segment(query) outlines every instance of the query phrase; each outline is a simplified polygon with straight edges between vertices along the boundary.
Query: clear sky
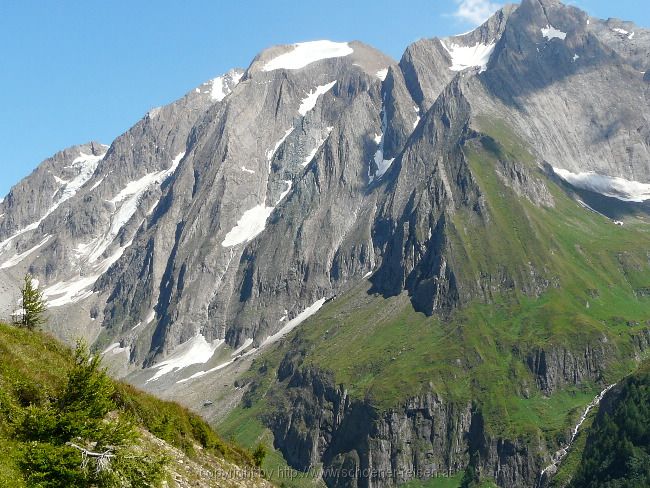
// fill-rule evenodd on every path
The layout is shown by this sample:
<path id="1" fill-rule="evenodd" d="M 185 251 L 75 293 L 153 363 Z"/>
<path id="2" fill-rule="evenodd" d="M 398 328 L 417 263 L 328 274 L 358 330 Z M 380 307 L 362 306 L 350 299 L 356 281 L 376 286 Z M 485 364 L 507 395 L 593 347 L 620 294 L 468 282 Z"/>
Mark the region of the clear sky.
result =
<path id="1" fill-rule="evenodd" d="M 13 184 L 26 175 L 43 159 L 68 146 L 93 140 L 108 144 L 152 108 L 172 101 L 199 84 L 234 67 L 246 67 L 257 52 L 271 45 L 318 39 L 365 41 L 398 59 L 408 44 L 422 37 L 445 36 L 468 30 L 500 2 L 492 0 L 228 0 L 179 1 L 175 0 L 18 0 L 0 0 L 0 196 L 5 195 Z M 650 28 L 650 11 L 646 0 L 579 0 L 570 2 L 598 17 L 619 17 Z"/>

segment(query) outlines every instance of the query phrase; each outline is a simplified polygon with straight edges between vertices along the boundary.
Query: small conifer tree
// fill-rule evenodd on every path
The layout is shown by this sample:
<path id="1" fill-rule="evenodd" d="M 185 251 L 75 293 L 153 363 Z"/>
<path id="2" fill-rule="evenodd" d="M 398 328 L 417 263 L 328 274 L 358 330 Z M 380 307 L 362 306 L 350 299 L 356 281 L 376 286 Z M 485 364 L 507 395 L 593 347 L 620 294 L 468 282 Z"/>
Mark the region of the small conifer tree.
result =
<path id="1" fill-rule="evenodd" d="M 261 467 L 267 453 L 266 447 L 263 444 L 259 443 L 253 452 L 252 455 L 255 466 L 259 468 Z"/>
<path id="2" fill-rule="evenodd" d="M 44 315 L 47 309 L 46 304 L 42 293 L 38 288 L 34 281 L 33 277 L 28 273 L 24 279 L 24 284 L 21 290 L 22 304 L 22 315 L 20 319 L 20 324 L 28 329 L 33 330 L 39 327 L 45 323 L 45 319 Z"/>

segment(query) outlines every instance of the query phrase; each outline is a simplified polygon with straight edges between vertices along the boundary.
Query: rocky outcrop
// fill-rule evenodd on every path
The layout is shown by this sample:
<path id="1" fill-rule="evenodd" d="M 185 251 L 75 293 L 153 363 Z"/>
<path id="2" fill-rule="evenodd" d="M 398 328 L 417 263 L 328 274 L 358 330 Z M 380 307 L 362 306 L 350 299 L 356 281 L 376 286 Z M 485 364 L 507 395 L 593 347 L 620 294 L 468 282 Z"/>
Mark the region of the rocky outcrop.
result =
<path id="1" fill-rule="evenodd" d="M 382 412 L 375 409 L 370 400 L 352 400 L 342 386 L 336 387 L 327 373 L 313 369 L 298 369 L 295 355 L 289 354 L 277 373 L 283 388 L 271 397 L 272 412 L 264 419 L 274 434 L 275 445 L 294 468 L 305 471 L 322 463 L 323 478 L 329 487 L 389 487 L 401 484 L 416 478 L 423 479 L 463 472 L 470 464 L 478 475 L 495 479 L 501 487 L 527 487 L 532 485 L 539 472 L 544 448 L 539 441 L 500 438 L 487 432 L 482 414 L 474 408 L 471 402 L 461 403 L 450 402 L 433 392 L 408 399 L 401 407 Z"/>
<path id="2" fill-rule="evenodd" d="M 642 359 L 642 355 L 650 348 L 650 322 L 647 322 L 647 327 L 639 333 L 634 335 L 632 339 L 633 343 L 635 358 L 638 361 Z"/>
<path id="3" fill-rule="evenodd" d="M 469 446 L 471 465 L 477 479 L 492 479 L 501 487 L 529 487 L 534 486 L 539 474 L 545 451 L 544 443 L 539 439 L 510 439 L 485 435 L 482 429 L 483 421 L 480 415 L 474 419 L 476 425 L 470 434 L 470 441 Z"/>
<path id="4" fill-rule="evenodd" d="M 563 346 L 550 346 L 543 348 L 537 348 L 526 355 L 525 362 L 528 368 L 534 376 L 539 389 L 548 396 L 567 385 L 578 385 L 585 382 L 602 383 L 604 374 L 612 361 L 619 353 L 604 335 L 599 340 L 593 341 L 581 350 L 573 350 Z M 650 347 L 650 329 L 646 328 L 631 336 L 631 346 L 635 358 L 639 360 L 644 352 Z"/>
<path id="5" fill-rule="evenodd" d="M 93 167 L 93 163 L 86 165 L 86 159 L 100 158 L 107 151 L 108 147 L 96 142 L 84 144 L 70 147 L 59 152 L 44 161 L 28 176 L 12 188 L 8 195 L 0 203 L 0 249 L 9 247 L 10 242 L 2 242 L 29 226 L 41 221 L 45 217 L 63 200 L 72 196 L 72 189 L 66 190 L 68 183 L 76 180 L 80 182 L 89 179 L 93 174 L 83 174 L 87 166 Z M 24 205 L 28 201 L 30 205 Z"/>
<path id="6" fill-rule="evenodd" d="M 541 206 L 550 207 L 554 206 L 554 200 L 547 186 L 541 179 L 539 175 L 535 175 L 531 169 L 523 163 L 502 158 L 500 158 L 497 173 L 501 178 L 504 184 L 513 189 L 518 196 L 522 196 L 534 203 Z M 482 141 L 485 143 L 486 137 Z"/>
<path id="7" fill-rule="evenodd" d="M 298 347 L 289 349 L 277 370 L 276 382 L 266 398 L 270 407 L 263 420 L 273 432 L 276 446 L 295 469 L 306 471 L 321 465 L 324 480 L 331 487 L 387 487 L 399 485 L 415 478 L 424 479 L 467 471 L 478 479 L 494 479 L 499 486 L 514 487 L 546 486 L 552 471 L 542 469 L 561 451 L 565 453 L 568 448 L 543 437 L 541 431 L 536 435 L 530 433 L 524 438 L 512 438 L 487 426 L 488 422 L 477 403 L 452 401 L 432 391 L 406 399 L 399 407 L 382 410 L 376 408 L 371 397 L 363 399 L 351 398 L 343 385 L 337 385 L 329 372 L 302 364 L 303 354 Z M 595 383 L 604 385 L 603 374 L 617 353 L 605 339 L 592 341 L 582 352 L 572 351 L 565 347 L 538 349 L 522 359 L 535 377 L 540 392 L 549 396 L 564 387 Z M 632 336 L 630 346 L 643 352 L 650 343 L 650 328 Z M 566 439 L 559 437 L 555 441 L 561 443 L 574 438 L 587 413 L 579 419 L 578 427 L 567 427 Z M 586 413 L 599 402 L 606 389 L 587 408 Z"/>
<path id="8" fill-rule="evenodd" d="M 576 352 L 561 346 L 537 349 L 526 356 L 526 363 L 529 369 L 533 374 L 540 390 L 549 395 L 566 385 L 574 385 L 589 381 L 596 382 L 602 381 L 602 376 L 606 369 L 613 352 L 610 346 L 605 341 L 595 344 L 589 345 L 582 351 Z"/>

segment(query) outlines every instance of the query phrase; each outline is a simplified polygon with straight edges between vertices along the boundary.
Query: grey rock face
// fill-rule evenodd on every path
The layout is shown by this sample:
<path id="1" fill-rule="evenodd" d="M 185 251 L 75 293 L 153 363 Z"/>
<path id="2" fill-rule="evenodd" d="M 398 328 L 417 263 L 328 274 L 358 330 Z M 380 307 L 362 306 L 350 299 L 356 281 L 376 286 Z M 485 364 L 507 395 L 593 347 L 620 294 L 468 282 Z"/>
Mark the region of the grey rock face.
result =
<path id="1" fill-rule="evenodd" d="M 459 300 L 455 272 L 447 266 L 444 229 L 447 209 L 452 213 L 455 205 L 468 200 L 478 203 L 478 189 L 472 178 L 457 142 L 468 128 L 469 106 L 460 92 L 458 83 L 452 83 L 427 114 L 394 167 L 395 177 L 385 188 L 386 197 L 378 216 L 375 240 L 381 243 L 382 236 L 391 236 L 385 244 L 381 266 L 371 280 L 377 290 L 389 295 L 394 295 L 406 288 L 415 298 L 418 308 L 431 312 L 436 309 L 447 308 Z"/>
<path id="2" fill-rule="evenodd" d="M 262 53 L 252 64 L 231 96 L 209 111 L 194 129 L 186 155 L 163 199 L 165 205 L 135 243 L 148 252 L 129 254 L 130 260 L 101 285 L 116 291 L 106 310 L 109 326 L 123 319 L 122 309 L 144 321 L 152 308 L 161 319 L 153 333 L 153 353 L 163 352 L 200 333 L 210 340 L 226 337 L 233 346 L 261 330 L 260 340 L 275 330 L 285 308 L 295 315 L 314 301 L 332 293 L 328 278 L 319 289 L 309 283 L 303 286 L 309 291 L 288 290 L 296 300 L 275 301 L 272 307 L 260 297 L 260 291 L 244 291 L 248 271 L 237 273 L 251 257 L 244 244 L 267 226 L 264 235 L 273 236 L 265 245 L 283 251 L 302 242 L 278 230 L 286 224 L 282 215 L 316 219 L 318 214 L 308 214 L 309 207 L 327 209 L 327 200 L 320 203 L 312 201 L 330 181 L 349 188 L 353 196 L 363 186 L 356 180 L 368 172 L 363 160 L 368 149 L 363 140 L 366 131 L 360 117 L 364 114 L 374 130 L 378 130 L 377 103 L 380 82 L 376 75 L 377 67 L 390 65 L 389 59 L 357 43 L 352 43 L 355 54 L 315 62 L 300 70 L 264 70 L 265 63 L 287 52 L 287 48 Z M 292 272 L 275 256 L 270 269 L 265 267 L 265 279 L 280 280 L 272 272 Z M 305 245 L 301 252 L 308 252 L 309 259 L 328 259 L 328 253 L 320 249 L 308 251 Z M 325 154 L 345 150 L 322 169 L 319 161 Z M 257 321 L 240 320 L 237 328 L 231 325 L 239 314 L 258 314 Z M 355 171 L 347 160 L 339 162 L 343 155 L 361 162 Z M 310 242 L 332 246 L 315 236 L 301 241 L 306 245 Z M 245 230 L 248 224 L 259 227 L 256 231 Z M 138 273 L 139 280 L 134 284 L 131 273 Z"/>
<path id="3" fill-rule="evenodd" d="M 520 7 L 506 7 L 473 32 L 445 39 L 424 39 L 409 46 L 398 63 L 359 42 L 279 46 L 261 52 L 246 70 L 234 70 L 198 87 L 173 104 L 154 109 L 107 147 L 92 143 L 70 148 L 45 161 L 0 203 L 0 305 L 8 314 L 14 302 L 11 292 L 27 270 L 39 279 L 52 305 L 52 328 L 69 341 L 83 335 L 101 350 L 112 344 L 105 356 L 117 372 L 152 390 L 214 387 L 219 371 L 197 371 L 215 350 L 214 361 L 235 362 L 230 350 L 243 345 L 247 355 L 263 348 L 311 306 L 342 293 L 371 274 L 372 291 L 389 296 L 407 291 L 417 311 L 444 314 L 472 300 L 490 301 L 495 293 L 515 288 L 534 297 L 554 284 L 544 269 L 500 270 L 493 274 L 464 272 L 450 234 L 459 211 L 491 230 L 491 218 L 482 187 L 463 149 L 485 142 L 484 121 L 503 120 L 532 151 L 541 172 L 554 167 L 650 183 L 649 64 L 650 34 L 629 23 L 591 19 L 582 11 L 551 0 L 524 0 Z M 279 371 L 279 389 L 266 422 L 291 465 L 302 469 L 322 463 L 331 473 L 375 471 L 369 476 L 325 476 L 329 486 L 393 486 L 413 478 L 460 472 L 471 462 L 501 486 L 533 486 L 548 447 L 488 434 L 481 416 L 469 403 L 454 404 L 432 393 L 405 400 L 402 407 L 380 414 L 367 402 L 354 401 L 323 372 L 302 367 L 288 356 Z M 533 351 L 524 359 L 539 388 L 549 394 L 561 387 L 600 379 L 610 351 L 603 342 L 579 354 L 557 347 Z M 496 165 L 497 177 L 519 196 L 536 205 L 553 207 L 554 199 L 535 169 L 519 161 L 503 160 Z M 195 361 L 196 382 L 177 384 L 191 374 L 172 365 Z M 150 381 L 153 371 L 172 360 L 164 382 Z M 639 336 L 634 345 L 638 355 L 649 346 L 648 336 Z M 199 344 L 187 354 L 184 345 Z"/>
<path id="4" fill-rule="evenodd" d="M 489 69 L 479 77 L 486 92 L 471 101 L 477 113 L 483 108 L 517 126 L 517 133 L 524 135 L 550 164 L 573 172 L 588 171 L 643 182 L 649 181 L 647 111 L 636 108 L 647 101 L 648 91 L 638 67 L 601 39 L 584 12 L 553 1 L 527 0 L 512 14 L 491 58 Z"/>
<path id="5" fill-rule="evenodd" d="M 79 334 L 93 341 L 99 331 L 99 304 L 104 297 L 92 294 L 95 282 L 120 258 L 147 214 L 151 213 L 161 194 L 161 186 L 172 174 L 185 147 L 190 130 L 202 113 L 216 102 L 211 92 L 216 80 L 203 85 L 171 105 L 152 110 L 131 129 L 114 141 L 110 148 L 95 143 L 69 148 L 43 163 L 30 177 L 13 188 L 2 204 L 5 214 L 0 220 L 3 241 L 0 259 L 11 287 L 15 289 L 23 273 L 27 271 L 38 277 L 50 302 L 54 326 L 61 335 L 72 340 Z M 81 325 L 77 328 L 70 327 L 72 323 Z"/>
<path id="6" fill-rule="evenodd" d="M 15 185 L 0 204 L 0 241 L 3 241 L 31 224 L 39 221 L 58 204 L 71 196 L 75 186 L 92 176 L 91 170 L 93 163 L 86 163 L 86 159 L 91 160 L 106 153 L 107 147 L 96 142 L 92 142 L 87 144 L 70 147 L 45 160 L 35 169 L 33 173 Z M 82 154 L 89 155 L 85 159 Z M 29 205 L 24 204 L 29 201 Z"/>
<path id="7" fill-rule="evenodd" d="M 607 344 L 600 344 L 599 347 L 588 347 L 581 356 L 563 348 L 553 348 L 548 351 L 544 350 L 539 350 L 527 357 L 527 365 L 535 376 L 538 386 L 544 393 L 549 395 L 563 386 L 582 383 L 588 381 L 599 381 L 602 377 L 608 362 L 608 358 L 612 356 L 612 351 L 608 349 Z"/>
<path id="8" fill-rule="evenodd" d="M 638 27 L 634 23 L 611 19 L 604 21 L 597 19 L 590 18 L 588 22 L 588 28 L 600 41 L 618 54 L 629 64 L 640 71 L 646 71 L 650 66 L 650 36 L 646 30 Z"/>
<path id="9" fill-rule="evenodd" d="M 573 352 L 563 347 L 551 347 L 544 349 L 539 349 L 529 354 L 526 358 L 526 364 L 534 376 L 538 386 L 545 394 L 549 395 L 567 385 L 580 384 L 586 382 L 601 382 L 607 369 L 610 358 L 615 357 L 615 352 L 610 344 L 602 339 L 596 341 L 579 353 Z M 633 337 L 633 345 L 637 359 L 650 347 L 650 329 L 646 329 Z"/>
<path id="10" fill-rule="evenodd" d="M 471 404 L 453 404 L 434 394 L 427 394 L 406 400 L 402 409 L 396 409 L 380 414 L 368 403 L 351 400 L 344 389 L 333 385 L 327 374 L 311 369 L 301 369 L 295 359 L 287 356 L 278 370 L 278 380 L 281 384 L 280 391 L 269 396 L 270 411 L 265 420 L 274 433 L 275 445 L 294 468 L 306 471 L 322 462 L 325 482 L 331 487 L 387 487 L 399 485 L 415 478 L 426 479 L 437 476 L 446 476 L 463 471 L 472 459 L 481 475 L 495 479 L 499 486 L 516 487 L 534 486 L 541 468 L 541 454 L 547 448 L 524 440 L 512 440 L 492 435 L 486 431 L 481 413 L 473 409 Z"/>

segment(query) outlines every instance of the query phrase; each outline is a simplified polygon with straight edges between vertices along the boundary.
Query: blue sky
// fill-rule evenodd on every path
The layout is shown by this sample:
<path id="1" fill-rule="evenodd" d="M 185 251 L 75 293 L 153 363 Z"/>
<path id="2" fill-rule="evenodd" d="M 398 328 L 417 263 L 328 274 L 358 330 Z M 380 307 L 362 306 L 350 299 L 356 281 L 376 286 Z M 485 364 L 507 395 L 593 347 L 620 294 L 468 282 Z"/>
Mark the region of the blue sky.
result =
<path id="1" fill-rule="evenodd" d="M 0 195 L 6 194 L 11 186 L 30 172 L 41 160 L 70 145 L 95 140 L 108 144 L 118 135 L 126 130 L 152 107 L 171 102 L 199 84 L 234 67 L 246 67 L 257 52 L 270 45 L 317 39 L 361 40 L 376 47 L 398 59 L 408 44 L 421 37 L 445 36 L 468 30 L 499 3 L 492 0 L 317 0 L 254 0 L 240 1 L 114 0 L 109 2 L 96 0 L 68 0 L 64 2 L 39 0 L 0 0 Z M 641 26 L 650 27 L 650 10 L 643 0 L 579 0 L 571 2 L 599 18 L 616 17 L 634 21 Z"/>

